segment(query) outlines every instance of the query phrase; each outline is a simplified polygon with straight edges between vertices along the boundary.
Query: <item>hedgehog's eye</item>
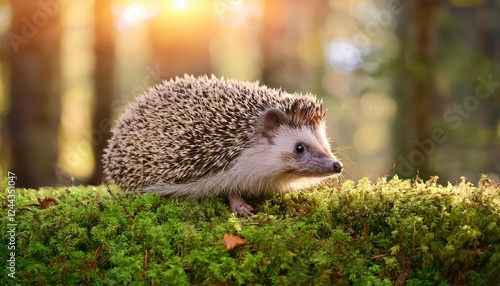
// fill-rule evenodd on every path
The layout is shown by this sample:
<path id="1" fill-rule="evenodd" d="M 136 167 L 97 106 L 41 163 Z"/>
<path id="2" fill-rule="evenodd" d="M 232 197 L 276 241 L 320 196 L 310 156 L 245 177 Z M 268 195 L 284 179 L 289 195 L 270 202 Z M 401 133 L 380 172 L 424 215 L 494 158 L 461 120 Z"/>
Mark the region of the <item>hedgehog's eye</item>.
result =
<path id="1" fill-rule="evenodd" d="M 300 143 L 296 145 L 295 149 L 296 153 L 297 153 L 301 154 L 305 152 L 305 146 L 302 144 Z"/>

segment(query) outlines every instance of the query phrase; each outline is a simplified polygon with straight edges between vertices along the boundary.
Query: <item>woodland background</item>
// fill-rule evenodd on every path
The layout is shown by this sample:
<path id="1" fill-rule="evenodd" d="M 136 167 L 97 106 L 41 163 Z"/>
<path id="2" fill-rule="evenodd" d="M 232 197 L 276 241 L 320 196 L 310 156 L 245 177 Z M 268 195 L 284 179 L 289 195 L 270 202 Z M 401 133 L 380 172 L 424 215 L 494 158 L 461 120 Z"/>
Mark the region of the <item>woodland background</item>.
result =
<path id="1" fill-rule="evenodd" d="M 356 179 L 367 176 L 373 179 L 388 174 L 408 178 L 418 175 L 426 180 L 431 175 L 439 175 L 441 181 L 459 182 L 462 175 L 475 182 L 483 172 L 498 183 L 500 176 L 500 0 L 420 0 L 416 1 L 370 0 L 303 1 L 293 0 L 174 0 L 93 0 L 0 0 L 0 128 L 0 172 L 6 175 L 8 170 L 17 174 L 17 187 L 36 187 L 68 184 L 73 176 L 76 183 L 99 184 L 102 179 L 100 159 L 113 121 L 131 100 L 162 80 L 185 74 L 209 74 L 246 80 L 258 80 L 264 84 L 290 91 L 311 92 L 322 98 L 328 109 L 328 134 L 346 168 L 345 177 Z"/>

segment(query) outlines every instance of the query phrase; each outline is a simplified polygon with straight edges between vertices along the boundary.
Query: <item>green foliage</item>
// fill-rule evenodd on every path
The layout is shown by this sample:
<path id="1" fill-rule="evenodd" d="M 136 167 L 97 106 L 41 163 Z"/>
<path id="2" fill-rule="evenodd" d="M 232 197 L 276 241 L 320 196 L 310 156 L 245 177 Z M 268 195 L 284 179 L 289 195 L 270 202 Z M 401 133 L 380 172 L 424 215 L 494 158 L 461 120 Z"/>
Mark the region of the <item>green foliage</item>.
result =
<path id="1" fill-rule="evenodd" d="M 200 201 L 166 198 L 153 194 L 132 195 L 114 188 L 112 197 L 104 187 L 79 187 L 33 190 L 17 190 L 16 205 L 16 282 L 5 275 L 0 276 L 0 284 L 63 285 L 325 285 L 333 284 L 342 285 L 445 285 L 450 284 L 497 285 L 500 280 L 500 187 L 484 176 L 477 187 L 464 180 L 456 186 L 436 184 L 436 177 L 426 182 L 401 180 L 396 177 L 389 181 L 381 178 L 376 184 L 364 179 L 357 182 L 347 181 L 336 187 L 278 195 L 268 200 L 257 201 L 258 214 L 248 219 L 235 218 L 229 211 L 223 200 L 218 198 Z M 8 250 L 7 217 L 2 215 L 0 251 L 2 269 L 6 274 Z M 226 233 L 246 238 L 247 243 L 227 251 L 221 240 Z M 56 198 L 59 204 L 42 209 L 37 204 L 39 198 Z M 7 213 L 7 191 L 2 195 L 1 212 Z"/>

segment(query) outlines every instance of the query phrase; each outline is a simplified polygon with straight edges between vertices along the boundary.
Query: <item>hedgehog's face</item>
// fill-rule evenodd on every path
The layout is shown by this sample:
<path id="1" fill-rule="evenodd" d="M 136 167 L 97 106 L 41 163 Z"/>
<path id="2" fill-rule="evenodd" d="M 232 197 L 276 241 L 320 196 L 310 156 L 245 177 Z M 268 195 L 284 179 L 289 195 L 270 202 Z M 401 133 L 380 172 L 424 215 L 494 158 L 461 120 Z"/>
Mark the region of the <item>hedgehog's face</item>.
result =
<path id="1" fill-rule="evenodd" d="M 283 173 L 292 174 L 296 177 L 323 177 L 341 173 L 343 166 L 332 153 L 326 136 L 324 123 L 321 121 L 316 126 L 306 125 L 300 127 L 287 125 L 287 115 L 278 109 L 269 109 L 264 116 L 264 136 L 268 139 L 269 147 L 273 151 L 269 154 L 280 163 Z"/>

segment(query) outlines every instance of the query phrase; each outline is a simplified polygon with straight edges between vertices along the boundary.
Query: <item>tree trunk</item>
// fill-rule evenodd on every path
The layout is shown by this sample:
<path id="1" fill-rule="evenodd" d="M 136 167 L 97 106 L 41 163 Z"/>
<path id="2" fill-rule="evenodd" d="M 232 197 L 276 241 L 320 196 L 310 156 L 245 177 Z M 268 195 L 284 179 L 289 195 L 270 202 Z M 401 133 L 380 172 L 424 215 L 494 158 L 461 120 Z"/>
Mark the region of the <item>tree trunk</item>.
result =
<path id="1" fill-rule="evenodd" d="M 403 8 L 400 18 L 397 32 L 401 42 L 401 53 L 398 60 L 400 70 L 395 77 L 395 93 L 397 105 L 397 117 L 395 121 L 393 137 L 396 166 L 396 172 L 400 177 L 409 178 L 419 175 L 424 178 L 431 175 L 429 160 L 430 154 L 425 145 L 430 135 L 429 121 L 432 117 L 431 102 L 433 95 L 433 76 L 432 72 L 433 52 L 433 43 L 432 39 L 435 27 L 434 21 L 436 8 L 435 0 L 421 0 L 423 1 L 402 2 Z"/>
<path id="2" fill-rule="evenodd" d="M 281 87 L 285 90 L 293 91 L 322 92 L 321 81 L 324 74 L 323 61 L 314 58 L 323 52 L 320 48 L 312 48 L 321 46 L 321 31 L 330 10 L 328 1 L 275 0 L 275 1 L 264 1 L 263 24 L 261 32 L 261 49 L 263 60 L 261 83 L 273 87 Z"/>
<path id="3" fill-rule="evenodd" d="M 108 140 L 111 136 L 110 130 L 112 109 L 111 111 L 112 103 L 116 93 L 115 76 L 115 33 L 114 20 L 111 8 L 111 4 L 112 0 L 96 0 L 94 4 L 94 12 L 95 18 L 94 23 L 95 43 L 94 47 L 95 55 L 94 80 L 94 93 L 95 93 L 91 127 L 92 129 L 92 142 L 94 157 L 94 172 L 92 177 L 88 183 L 95 185 L 101 184 L 103 169 L 101 159 Z"/>
<path id="4" fill-rule="evenodd" d="M 17 175 L 17 187 L 36 188 L 49 185 L 58 185 L 59 181 L 55 169 L 58 157 L 58 130 L 60 119 L 61 74 L 60 69 L 60 43 L 61 35 L 60 14 L 57 7 L 42 8 L 38 1 L 24 0 L 11 1 L 13 12 L 11 30 L 7 37 L 10 44 L 10 62 L 11 66 L 10 93 L 11 108 L 8 117 L 8 131 L 11 147 L 10 170 Z"/>

